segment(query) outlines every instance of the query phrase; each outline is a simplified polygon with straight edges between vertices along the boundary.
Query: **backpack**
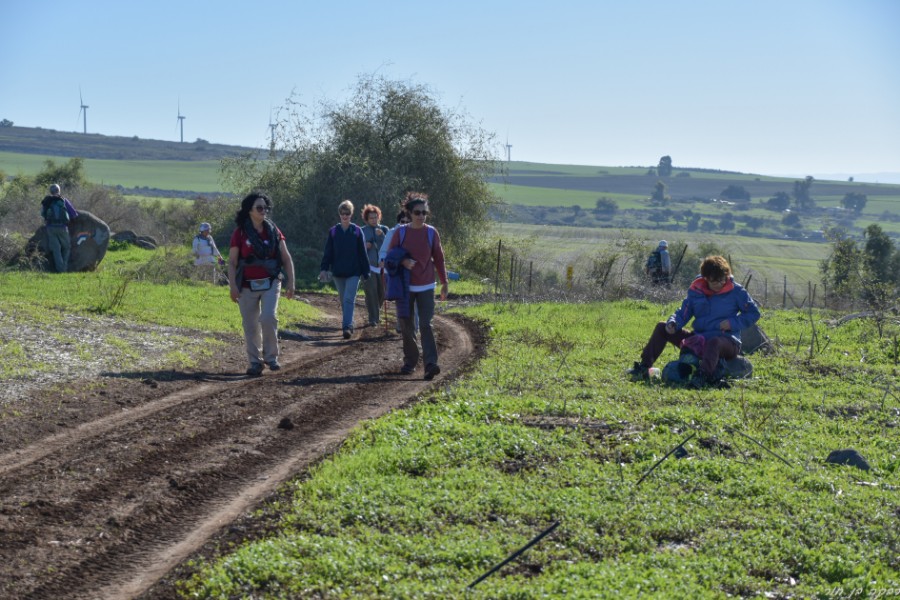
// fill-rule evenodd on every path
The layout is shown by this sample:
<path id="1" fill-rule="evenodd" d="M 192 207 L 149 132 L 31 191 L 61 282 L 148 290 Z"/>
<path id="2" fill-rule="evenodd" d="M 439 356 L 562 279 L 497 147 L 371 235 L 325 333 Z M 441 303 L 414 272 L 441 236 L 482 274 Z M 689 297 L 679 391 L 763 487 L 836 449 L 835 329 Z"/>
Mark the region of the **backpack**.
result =
<path id="1" fill-rule="evenodd" d="M 683 349 L 678 360 L 666 364 L 661 373 L 662 380 L 669 385 L 683 385 L 688 383 L 700 368 L 700 357 L 689 351 Z M 720 359 L 713 374 L 713 381 L 717 382 L 723 379 L 741 379 L 751 377 L 753 369 L 752 364 L 745 356 L 740 355 L 730 360 Z"/>
<path id="2" fill-rule="evenodd" d="M 429 247 L 433 249 L 434 232 L 434 228 L 426 224 L 427 235 Z M 402 247 L 405 239 L 406 232 L 407 226 L 405 225 L 400 227 L 398 231 L 399 237 L 399 241 L 398 246 Z"/>
<path id="3" fill-rule="evenodd" d="M 45 216 L 46 224 L 49 226 L 67 226 L 71 220 L 62 198 L 56 198 L 47 205 Z"/>
<path id="4" fill-rule="evenodd" d="M 361 228 L 356 225 L 351 223 L 350 225 L 353 229 L 354 235 L 359 238 L 362 234 Z M 330 237 L 334 239 L 338 225 L 334 225 L 330 230 Z"/>
<path id="5" fill-rule="evenodd" d="M 754 324 L 741 331 L 742 349 L 742 353 L 748 355 L 759 351 L 765 354 L 773 351 L 775 348 L 767 336 L 757 324 Z"/>
<path id="6" fill-rule="evenodd" d="M 646 264 L 646 268 L 651 272 L 657 272 L 662 269 L 662 265 L 661 254 L 659 250 L 654 250 L 650 255 L 647 260 Z"/>

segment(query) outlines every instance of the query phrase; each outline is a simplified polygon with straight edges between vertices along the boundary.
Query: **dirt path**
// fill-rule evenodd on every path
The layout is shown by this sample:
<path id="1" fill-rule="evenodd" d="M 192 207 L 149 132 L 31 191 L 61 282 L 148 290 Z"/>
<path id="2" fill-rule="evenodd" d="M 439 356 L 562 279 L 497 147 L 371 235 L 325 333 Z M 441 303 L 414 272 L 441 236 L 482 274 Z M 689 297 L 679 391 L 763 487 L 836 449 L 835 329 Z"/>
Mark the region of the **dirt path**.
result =
<path id="1" fill-rule="evenodd" d="M 17 418 L 0 421 L 0 598 L 169 598 L 173 592 L 166 575 L 198 551 L 212 552 L 217 541 L 256 536 L 269 525 L 248 516 L 249 510 L 262 504 L 283 483 L 335 449 L 355 425 L 408 403 L 429 386 L 441 386 L 482 352 L 483 336 L 476 325 L 453 316 L 436 316 L 435 325 L 443 372 L 432 382 L 423 381 L 421 367 L 412 377 L 395 374 L 402 361 L 399 336 L 382 328 L 363 328 L 347 343 L 332 323 L 291 333 L 282 340 L 284 369 L 255 380 L 243 377 L 243 350 L 237 341 L 222 360 L 196 371 L 116 374 L 34 394 L 25 404 L 37 408 Z M 306 298 L 328 310 L 334 309 L 333 299 Z"/>

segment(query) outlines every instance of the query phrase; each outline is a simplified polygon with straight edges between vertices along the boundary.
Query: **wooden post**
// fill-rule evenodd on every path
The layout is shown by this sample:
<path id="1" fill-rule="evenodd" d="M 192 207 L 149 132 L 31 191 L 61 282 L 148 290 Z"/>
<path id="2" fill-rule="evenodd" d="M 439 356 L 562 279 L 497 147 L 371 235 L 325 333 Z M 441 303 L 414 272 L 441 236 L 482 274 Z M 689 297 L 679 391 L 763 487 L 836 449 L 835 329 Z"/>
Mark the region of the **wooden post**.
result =
<path id="1" fill-rule="evenodd" d="M 510 275 L 509 294 L 512 295 L 514 287 L 514 279 L 515 259 L 515 255 L 513 252 L 510 259 Z"/>
<path id="2" fill-rule="evenodd" d="M 495 283 L 495 297 L 498 293 L 499 287 L 499 274 L 501 255 L 502 239 L 498 241 L 498 245 L 496 266 Z"/>
<path id="3" fill-rule="evenodd" d="M 787 293 L 787 278 L 788 277 L 784 276 L 783 295 L 783 306 L 782 304 L 783 309 L 786 309 Z"/>
<path id="4" fill-rule="evenodd" d="M 533 261 L 530 261 L 529 266 L 528 290 L 529 295 L 531 295 L 532 291 L 532 287 L 533 265 Z"/>

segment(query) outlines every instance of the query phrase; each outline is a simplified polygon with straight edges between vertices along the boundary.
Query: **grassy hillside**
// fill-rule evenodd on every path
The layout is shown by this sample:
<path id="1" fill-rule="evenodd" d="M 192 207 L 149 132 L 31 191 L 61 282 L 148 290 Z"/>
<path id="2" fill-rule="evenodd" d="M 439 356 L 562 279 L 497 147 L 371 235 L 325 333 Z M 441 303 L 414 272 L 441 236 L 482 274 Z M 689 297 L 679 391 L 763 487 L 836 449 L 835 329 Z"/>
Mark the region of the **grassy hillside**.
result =
<path id="1" fill-rule="evenodd" d="M 764 313 L 762 326 L 782 344 L 777 355 L 753 357 L 755 376 L 728 389 L 695 391 L 627 381 L 623 371 L 635 359 L 653 324 L 674 307 L 626 302 L 605 304 L 484 305 L 465 312 L 491 324 L 490 355 L 462 381 L 435 390 L 426 401 L 360 427 L 339 453 L 293 484 L 293 498 L 266 511 L 282 520 L 265 538 L 230 548 L 180 588 L 184 598 L 585 598 L 798 598 L 881 597 L 900 587 L 900 539 L 895 520 L 900 511 L 900 462 L 892 436 L 900 417 L 898 399 L 872 387 L 896 369 L 897 355 L 878 340 L 873 324 L 861 321 L 830 329 L 817 314 L 815 328 L 831 337 L 825 347 L 809 349 L 811 325 L 805 313 Z M 870 471 L 824 463 L 830 450 L 854 447 L 871 465 Z M 470 585 L 555 522 L 560 524 L 551 534 L 472 589 Z M 663 361 L 676 357 L 670 348 Z"/>

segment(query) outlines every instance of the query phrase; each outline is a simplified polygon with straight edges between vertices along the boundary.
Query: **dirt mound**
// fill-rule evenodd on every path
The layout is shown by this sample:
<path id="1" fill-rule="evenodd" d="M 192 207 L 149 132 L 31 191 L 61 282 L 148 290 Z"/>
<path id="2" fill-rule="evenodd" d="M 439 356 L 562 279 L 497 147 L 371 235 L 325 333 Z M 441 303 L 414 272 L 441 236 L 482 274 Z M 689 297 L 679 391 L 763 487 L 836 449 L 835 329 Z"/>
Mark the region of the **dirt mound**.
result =
<path id="1" fill-rule="evenodd" d="M 249 517 L 249 511 L 273 495 L 280 483 L 305 471 L 312 464 L 335 449 L 355 425 L 409 403 L 428 387 L 443 385 L 482 353 L 484 336 L 477 325 L 455 316 L 438 316 L 434 319 L 443 372 L 432 382 L 423 381 L 421 368 L 412 376 L 398 375 L 402 355 L 399 335 L 380 327 L 359 329 L 350 341 L 342 340 L 337 321 L 283 334 L 283 370 L 256 378 L 245 378 L 242 340 L 234 339 L 217 359 L 190 371 L 110 371 L 62 385 L 34 387 L 15 401 L 18 416 L 0 421 L 0 589 L 4 598 L 95 598 L 172 597 L 167 574 L 195 552 L 211 553 L 219 538 L 239 539 L 254 536 L 269 526 L 265 521 Z M 336 309 L 333 297 L 306 297 L 329 311 Z"/>

